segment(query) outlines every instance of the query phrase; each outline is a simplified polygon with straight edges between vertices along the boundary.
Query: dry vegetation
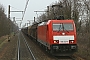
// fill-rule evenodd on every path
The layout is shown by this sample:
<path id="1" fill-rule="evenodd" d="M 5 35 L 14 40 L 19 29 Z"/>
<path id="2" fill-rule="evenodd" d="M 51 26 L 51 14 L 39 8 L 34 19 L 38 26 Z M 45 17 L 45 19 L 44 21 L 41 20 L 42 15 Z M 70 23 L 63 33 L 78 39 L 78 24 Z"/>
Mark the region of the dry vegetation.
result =
<path id="1" fill-rule="evenodd" d="M 12 27 L 16 27 L 15 26 L 12 21 L 8 19 L 5 13 L 5 11 L 4 7 L 0 4 L 0 37 L 11 33 L 12 32 L 16 30 L 17 29 Z"/>

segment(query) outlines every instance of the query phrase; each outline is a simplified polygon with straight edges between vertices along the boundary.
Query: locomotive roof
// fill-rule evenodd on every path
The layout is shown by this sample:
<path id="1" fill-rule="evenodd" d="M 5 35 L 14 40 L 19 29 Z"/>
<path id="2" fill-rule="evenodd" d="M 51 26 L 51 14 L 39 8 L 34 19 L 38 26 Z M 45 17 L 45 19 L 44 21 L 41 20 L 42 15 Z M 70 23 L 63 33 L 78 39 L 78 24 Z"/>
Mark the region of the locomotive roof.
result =
<path id="1" fill-rule="evenodd" d="M 74 20 L 49 20 L 54 22 L 56 21 L 57 22 L 74 22 Z"/>
<path id="2" fill-rule="evenodd" d="M 64 23 L 62 22 L 67 23 L 71 23 L 75 21 L 72 20 L 49 20 L 46 22 L 42 22 L 38 24 L 38 26 L 50 24 L 48 23 L 52 22 L 59 23 L 57 22 L 61 23 L 59 22 Z"/>
<path id="3" fill-rule="evenodd" d="M 43 22 L 37 25 L 40 25 L 38 26 L 42 25 L 46 25 L 47 23 L 48 22 Z"/>
<path id="4" fill-rule="evenodd" d="M 47 24 L 51 23 L 49 22 L 60 23 L 60 22 L 63 23 L 71 23 L 75 21 L 73 20 L 49 20 Z"/>

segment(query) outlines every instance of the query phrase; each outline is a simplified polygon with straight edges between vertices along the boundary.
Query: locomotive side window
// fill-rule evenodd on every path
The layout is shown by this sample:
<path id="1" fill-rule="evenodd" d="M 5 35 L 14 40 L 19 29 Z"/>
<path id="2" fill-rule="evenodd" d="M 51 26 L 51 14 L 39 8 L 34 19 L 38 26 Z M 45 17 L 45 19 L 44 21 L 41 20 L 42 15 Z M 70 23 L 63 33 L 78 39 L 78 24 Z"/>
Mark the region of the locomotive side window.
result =
<path id="1" fill-rule="evenodd" d="M 62 23 L 58 24 L 53 24 L 53 31 L 57 31 L 68 30 L 73 30 L 73 24 L 67 23 L 69 24 L 65 23 Z"/>

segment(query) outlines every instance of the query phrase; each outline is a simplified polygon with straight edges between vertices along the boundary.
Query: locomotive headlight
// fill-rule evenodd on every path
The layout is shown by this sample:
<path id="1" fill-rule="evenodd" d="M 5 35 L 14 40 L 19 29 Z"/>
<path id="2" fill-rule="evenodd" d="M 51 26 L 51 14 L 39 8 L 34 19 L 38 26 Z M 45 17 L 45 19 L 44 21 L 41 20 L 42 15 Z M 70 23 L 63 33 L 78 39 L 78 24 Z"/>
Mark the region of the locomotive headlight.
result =
<path id="1" fill-rule="evenodd" d="M 75 41 L 70 41 L 73 43 Z"/>
<path id="2" fill-rule="evenodd" d="M 74 43 L 74 40 L 69 40 L 69 43 Z"/>
<path id="3" fill-rule="evenodd" d="M 54 43 L 59 43 L 59 40 L 54 40 Z"/>

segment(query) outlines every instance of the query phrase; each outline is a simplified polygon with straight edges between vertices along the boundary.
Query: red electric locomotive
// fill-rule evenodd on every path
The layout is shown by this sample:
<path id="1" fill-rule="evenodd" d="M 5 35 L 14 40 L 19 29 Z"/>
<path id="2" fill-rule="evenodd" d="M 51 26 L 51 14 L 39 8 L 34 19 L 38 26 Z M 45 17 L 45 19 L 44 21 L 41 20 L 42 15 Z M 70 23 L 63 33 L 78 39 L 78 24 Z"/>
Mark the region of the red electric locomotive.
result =
<path id="1" fill-rule="evenodd" d="M 48 22 L 43 22 L 39 24 L 38 23 L 37 30 L 37 41 L 44 46 L 45 46 L 45 47 L 48 52 L 49 50 L 51 54 L 52 53 L 54 55 L 65 56 L 69 56 L 73 54 L 73 53 L 77 51 L 77 44 L 76 35 L 76 31 L 75 24 L 73 20 L 48 20 Z"/>

